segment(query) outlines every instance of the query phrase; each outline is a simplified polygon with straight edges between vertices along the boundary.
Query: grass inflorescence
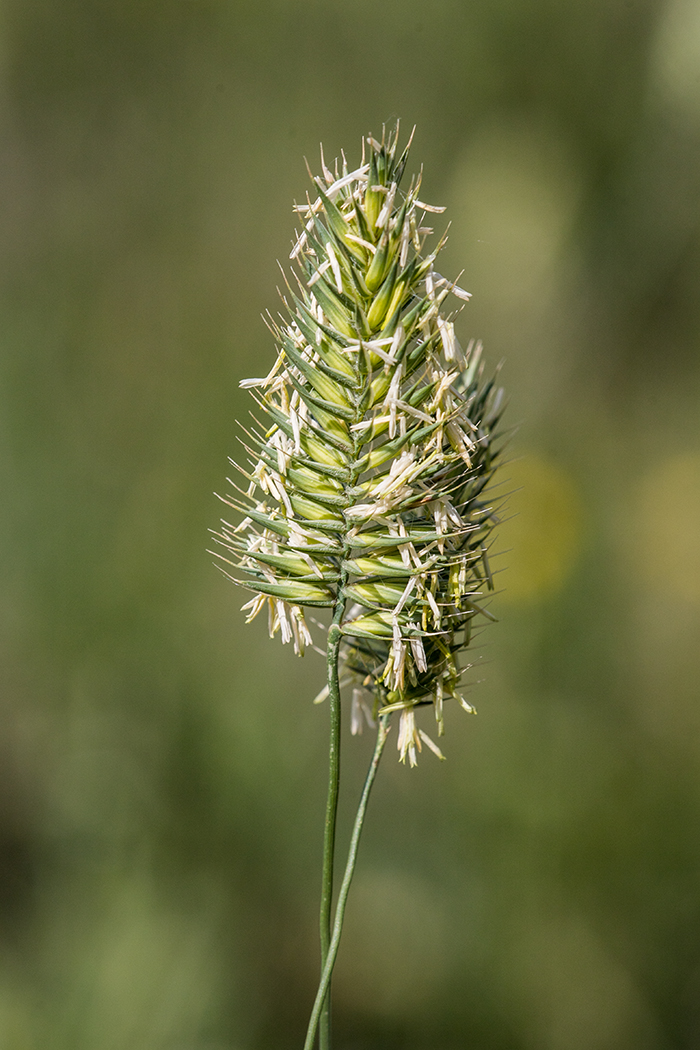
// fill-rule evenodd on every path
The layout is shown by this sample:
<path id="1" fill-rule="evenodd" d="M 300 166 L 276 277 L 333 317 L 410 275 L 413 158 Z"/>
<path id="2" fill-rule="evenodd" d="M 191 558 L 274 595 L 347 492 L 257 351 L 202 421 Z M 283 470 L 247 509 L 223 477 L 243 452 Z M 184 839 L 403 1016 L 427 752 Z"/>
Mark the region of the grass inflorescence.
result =
<path id="1" fill-rule="evenodd" d="M 249 621 L 266 608 L 271 636 L 277 633 L 301 655 L 312 640 L 304 610 L 327 606 L 342 637 L 340 660 L 342 681 L 352 686 L 352 728 L 395 711 L 401 712 L 398 743 L 401 758 L 413 765 L 423 742 L 440 754 L 432 739 L 415 725 L 415 707 L 433 703 L 440 735 L 443 731 L 443 703 L 451 697 L 471 711 L 459 688 L 465 665 L 460 661 L 478 617 L 491 617 L 482 600 L 495 587 L 488 552 L 497 514 L 488 489 L 502 451 L 497 430 L 504 405 L 502 390 L 483 375 L 481 343 L 472 341 L 463 349 L 455 336 L 454 314 L 470 296 L 434 269 L 445 235 L 428 251 L 431 217 L 444 210 L 420 201 L 420 175 L 401 190 L 410 145 L 398 152 L 398 129 L 380 141 L 368 137 L 360 165 L 351 171 L 344 156 L 331 172 L 324 162 L 305 203 L 294 207 L 303 224 L 290 256 L 294 266 L 283 293 L 284 313 L 268 322 L 277 346 L 277 359 L 266 377 L 242 381 L 257 401 L 256 421 L 242 435 L 249 464 L 237 468 L 242 480 L 225 500 L 242 518 L 215 534 L 224 571 L 254 594 L 245 607 Z"/>

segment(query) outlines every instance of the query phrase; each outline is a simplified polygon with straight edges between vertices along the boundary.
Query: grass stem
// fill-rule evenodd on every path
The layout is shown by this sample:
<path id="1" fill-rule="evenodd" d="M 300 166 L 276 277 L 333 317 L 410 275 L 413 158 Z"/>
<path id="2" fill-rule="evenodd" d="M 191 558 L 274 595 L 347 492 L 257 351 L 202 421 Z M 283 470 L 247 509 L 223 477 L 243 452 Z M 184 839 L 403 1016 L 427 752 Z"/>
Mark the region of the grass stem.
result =
<path id="1" fill-rule="evenodd" d="M 390 716 L 382 716 L 379 720 L 376 744 L 370 765 L 366 777 L 354 825 L 344 876 L 339 893 L 332 933 L 321 978 L 307 1032 L 304 1050 L 312 1050 L 316 1033 L 329 989 L 340 941 L 347 899 L 356 864 L 359 843 L 369 798 L 389 729 L 388 720 Z"/>

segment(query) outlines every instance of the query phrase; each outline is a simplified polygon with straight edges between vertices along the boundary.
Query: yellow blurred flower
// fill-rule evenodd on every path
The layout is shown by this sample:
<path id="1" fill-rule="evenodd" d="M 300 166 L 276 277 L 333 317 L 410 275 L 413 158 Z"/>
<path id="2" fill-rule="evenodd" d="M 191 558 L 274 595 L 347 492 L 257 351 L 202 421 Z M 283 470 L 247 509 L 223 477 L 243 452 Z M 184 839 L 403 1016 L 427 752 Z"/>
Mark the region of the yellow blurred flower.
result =
<path id="1" fill-rule="evenodd" d="M 503 468 L 512 492 L 508 502 L 507 518 L 499 528 L 497 546 L 502 553 L 499 567 L 508 565 L 508 578 L 502 599 L 515 602 L 542 598 L 559 590 L 570 575 L 580 548 L 582 513 L 581 499 L 573 478 L 560 466 L 550 460 L 535 454 L 528 454 Z"/>

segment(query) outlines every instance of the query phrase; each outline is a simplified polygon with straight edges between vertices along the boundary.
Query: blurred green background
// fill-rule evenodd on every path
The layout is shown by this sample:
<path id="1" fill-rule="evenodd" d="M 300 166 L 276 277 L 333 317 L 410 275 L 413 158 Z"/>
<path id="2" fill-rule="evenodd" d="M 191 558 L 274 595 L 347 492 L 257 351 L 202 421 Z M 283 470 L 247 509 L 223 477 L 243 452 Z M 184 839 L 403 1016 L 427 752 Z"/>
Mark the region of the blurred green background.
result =
<path id="1" fill-rule="evenodd" d="M 392 745 L 375 792 L 335 983 L 337 1050 L 682 1050 L 700 1047 L 700 338 L 700 4 L 694 0 L 150 0 L 4 0 L 0 5 L 0 385 L 2 719 L 0 727 L 0 1047 L 4 1050 L 283 1050 L 300 1047 L 317 979 L 316 931 L 328 712 L 311 704 L 325 673 L 319 656 L 297 660 L 257 623 L 244 628 L 240 593 L 215 572 L 205 551 L 237 431 L 251 404 L 237 380 L 266 370 L 274 351 L 259 314 L 276 307 L 277 259 L 286 260 L 295 222 L 290 205 L 308 189 L 303 156 L 318 170 L 318 145 L 357 161 L 363 135 L 400 116 L 405 135 L 417 123 L 412 168 L 425 164 L 424 199 L 446 205 L 453 226 L 441 269 L 474 293 L 459 322 L 461 338 L 482 337 L 492 366 L 503 358 L 511 424 L 521 423 L 503 479 L 515 490 L 500 538 L 503 591 L 491 606 L 501 622 L 484 633 L 470 695 L 479 717 L 449 712 L 444 765 L 425 753 L 415 772 L 400 767 Z M 347 827 L 372 741 L 346 736 L 343 829 Z"/>

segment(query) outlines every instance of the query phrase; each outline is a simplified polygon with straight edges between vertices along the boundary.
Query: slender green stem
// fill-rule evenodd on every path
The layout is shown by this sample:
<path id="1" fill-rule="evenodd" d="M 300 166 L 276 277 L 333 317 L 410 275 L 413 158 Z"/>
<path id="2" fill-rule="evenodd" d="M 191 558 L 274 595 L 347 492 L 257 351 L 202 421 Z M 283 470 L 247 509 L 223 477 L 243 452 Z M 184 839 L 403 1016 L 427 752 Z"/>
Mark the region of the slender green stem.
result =
<path id="1" fill-rule="evenodd" d="M 389 729 L 388 716 L 382 716 L 379 721 L 376 745 L 366 777 L 354 825 L 345 871 L 338 898 L 332 935 L 308 1028 L 304 1050 L 313 1050 L 313 1044 L 329 988 L 340 941 L 347 899 L 355 868 L 360 838 L 370 794 Z"/>
<path id="2" fill-rule="evenodd" d="M 342 637 L 338 624 L 342 618 L 345 602 L 340 600 L 336 607 L 334 618 L 328 634 L 327 661 L 327 675 L 330 715 L 329 776 L 324 836 L 322 887 L 320 915 L 321 967 L 323 973 L 327 959 L 331 937 L 331 924 L 336 826 L 339 787 L 340 761 L 341 706 L 338 667 L 339 648 Z M 330 1050 L 330 993 L 328 989 L 322 1008 L 319 1035 L 319 1050 Z"/>

